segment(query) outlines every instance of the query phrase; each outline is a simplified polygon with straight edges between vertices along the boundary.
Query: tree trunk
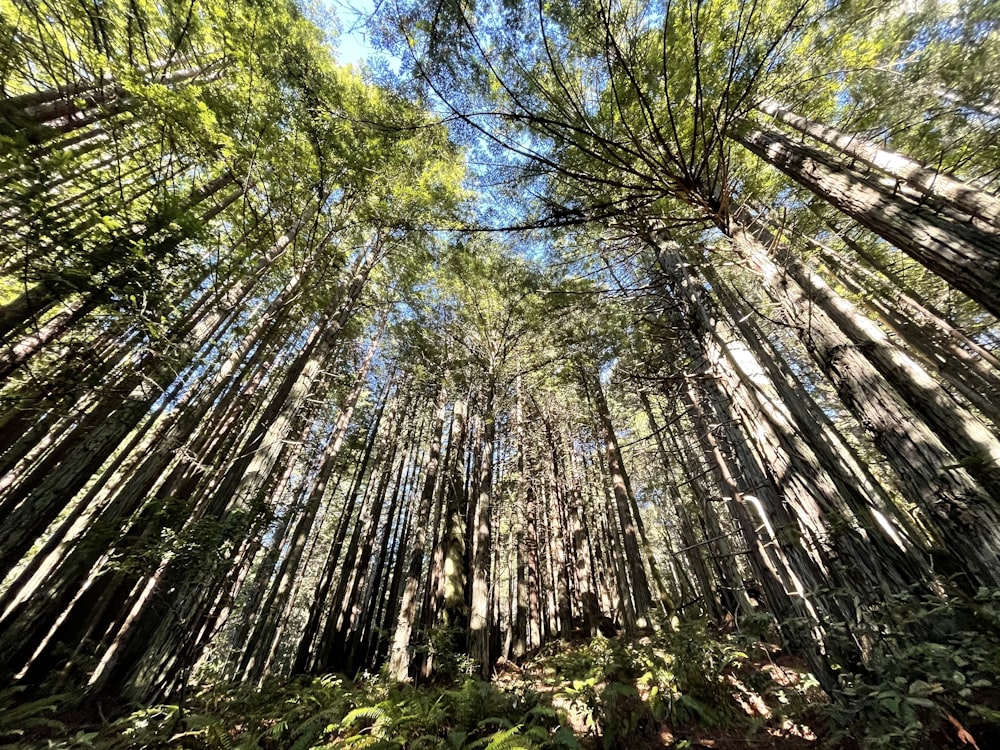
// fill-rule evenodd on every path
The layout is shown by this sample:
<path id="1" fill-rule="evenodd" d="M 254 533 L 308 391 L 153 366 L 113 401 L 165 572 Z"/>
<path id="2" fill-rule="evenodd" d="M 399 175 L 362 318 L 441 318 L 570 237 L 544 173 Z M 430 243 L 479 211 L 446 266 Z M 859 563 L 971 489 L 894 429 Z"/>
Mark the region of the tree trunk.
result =
<path id="1" fill-rule="evenodd" d="M 483 425 L 480 447 L 481 452 L 478 494 L 474 523 L 471 568 L 472 583 L 469 624 L 469 655 L 477 663 L 482 678 L 489 679 L 492 673 L 490 644 L 494 624 L 491 620 L 490 597 L 492 580 L 491 561 L 493 537 L 491 533 L 493 495 L 493 458 L 495 434 L 495 418 L 494 409 L 495 383 L 491 381 L 488 386 L 483 411 Z"/>
<path id="2" fill-rule="evenodd" d="M 383 324 L 373 338 L 366 356 L 360 366 L 353 386 L 346 398 L 341 412 L 338 416 L 317 468 L 315 478 L 306 494 L 307 501 L 296 523 L 289 550 L 282 560 L 273 585 L 259 610 L 263 614 L 256 620 L 250 642 L 259 641 L 263 645 L 255 651 L 247 648 L 241 660 L 240 669 L 242 679 L 261 679 L 274 657 L 277 644 L 272 635 L 278 627 L 278 613 L 285 611 L 291 591 L 294 577 L 300 573 L 299 565 L 309 538 L 314 532 L 313 526 L 322 502 L 327 495 L 328 484 L 354 415 L 358 400 L 366 384 L 369 371 L 385 328 Z"/>
<path id="3" fill-rule="evenodd" d="M 641 522 L 634 512 L 634 498 L 630 496 L 628 479 L 621 458 L 617 439 L 599 378 L 590 378 L 590 391 L 594 400 L 607 459 L 608 474 L 622 532 L 625 555 L 632 584 L 632 594 L 635 604 L 636 626 L 643 629 L 649 625 L 647 617 L 654 605 L 642 559 L 638 527 Z"/>
<path id="4" fill-rule="evenodd" d="M 994 315 L 1000 317 L 1000 247 L 994 229 L 981 229 L 938 212 L 856 172 L 843 162 L 819 150 L 773 131 L 764 131 L 745 124 L 743 128 L 733 131 L 733 137 L 751 151 L 892 244 L 977 302 Z"/>
<path id="5" fill-rule="evenodd" d="M 434 420 L 431 433 L 431 442 L 424 473 L 424 483 L 419 499 L 414 536 L 406 570 L 406 579 L 402 601 L 390 652 L 389 674 L 399 682 L 408 681 L 411 661 L 410 642 L 416 616 L 420 582 L 427 545 L 427 530 L 436 486 L 440 460 L 445 413 L 447 372 L 442 376 L 434 406 Z"/>
<path id="6" fill-rule="evenodd" d="M 305 627 L 300 637 L 292 667 L 292 674 L 307 673 L 316 661 L 317 641 L 324 623 L 324 617 L 347 533 L 351 525 L 361 488 L 367 474 L 380 428 L 388 394 L 386 392 L 377 407 L 366 441 L 362 458 L 357 467 L 352 485 L 340 515 L 321 574 L 316 584 Z"/>
<path id="7" fill-rule="evenodd" d="M 976 585 L 993 585 L 998 579 L 1000 556 L 1000 528 L 994 502 L 918 417 L 899 400 L 891 387 L 867 359 L 857 345 L 848 338 L 825 313 L 813 305 L 809 296 L 791 276 L 775 265 L 759 242 L 742 228 L 733 231 L 734 247 L 760 276 L 768 292 L 779 304 L 787 323 L 794 328 L 820 367 L 828 376 L 846 405 L 869 431 L 876 445 L 896 472 L 905 496 L 918 505 L 936 527 L 942 544 L 953 562 L 965 570 Z"/>
<path id="8" fill-rule="evenodd" d="M 465 523 L 467 503 L 465 491 L 465 474 L 462 450 L 465 440 L 467 412 L 466 401 L 456 400 L 453 409 L 452 431 L 449 440 L 449 459 L 451 463 L 446 478 L 445 522 L 444 549 L 444 566 L 442 580 L 442 613 L 444 626 L 461 630 L 467 625 L 468 612 L 465 600 L 466 571 L 465 567 L 466 549 L 466 536 Z"/>
<path id="9" fill-rule="evenodd" d="M 684 499 L 681 495 L 673 479 L 672 464 L 663 436 L 663 428 L 658 425 L 647 393 L 641 388 L 638 392 L 640 403 L 647 417 L 666 479 L 665 484 L 674 511 L 680 525 L 680 537 L 683 544 L 688 548 L 686 556 L 706 602 L 706 613 L 717 620 L 720 615 L 717 598 L 714 593 L 710 577 L 701 554 L 701 550 L 695 539 L 693 528 L 688 517 Z M 682 588 L 681 593 L 682 605 L 685 600 L 685 592 Z M 696 478 L 691 476 L 689 482 Z"/>
<path id="10" fill-rule="evenodd" d="M 993 365 L 993 356 L 946 321 L 905 293 L 892 287 L 872 272 L 866 270 L 845 256 L 820 243 L 810 240 L 810 245 L 818 249 L 831 274 L 899 336 L 971 404 L 1000 429 L 1000 361 Z"/>
<path id="11" fill-rule="evenodd" d="M 1000 229 L 1000 202 L 997 198 L 951 176 L 929 168 L 901 154 L 883 148 L 856 135 L 844 133 L 836 128 L 812 121 L 789 110 L 774 100 L 765 99 L 756 107 L 763 113 L 771 115 L 800 132 L 816 140 L 910 185 L 924 195 L 947 203 L 976 219 Z"/>

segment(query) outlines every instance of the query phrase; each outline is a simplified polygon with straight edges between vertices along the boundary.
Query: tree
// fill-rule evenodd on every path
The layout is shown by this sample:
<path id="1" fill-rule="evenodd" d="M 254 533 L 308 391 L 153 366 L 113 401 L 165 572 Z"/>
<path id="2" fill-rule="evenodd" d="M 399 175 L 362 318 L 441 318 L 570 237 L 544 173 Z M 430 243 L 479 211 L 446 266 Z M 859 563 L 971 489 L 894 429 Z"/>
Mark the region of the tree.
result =
<path id="1" fill-rule="evenodd" d="M 989 86 L 957 79 L 958 39 L 990 42 L 976 59 L 994 64 L 990 10 L 880 9 L 797 0 L 761 7 L 720 0 L 701 3 L 387 4 L 380 18 L 403 27 L 395 48 L 409 55 L 391 87 L 333 63 L 318 29 L 287 1 L 87 6 L 48 0 L 5 11 L 0 38 L 0 219 L 9 240 L 0 261 L 0 571 L 0 672 L 37 692 L 77 688 L 143 702 L 179 697 L 197 676 L 261 683 L 272 675 L 387 668 L 396 681 L 444 680 L 470 670 L 488 679 L 499 660 L 518 659 L 556 639 L 643 632 L 707 614 L 724 627 L 761 621 L 807 661 L 828 692 L 898 644 L 884 637 L 883 602 L 909 591 L 965 596 L 998 583 L 999 389 L 995 204 L 987 160 L 967 151 L 973 135 L 995 147 Z M 948 101 L 956 138 L 921 121 Z M 885 102 L 860 106 L 878 81 L 891 81 Z"/>

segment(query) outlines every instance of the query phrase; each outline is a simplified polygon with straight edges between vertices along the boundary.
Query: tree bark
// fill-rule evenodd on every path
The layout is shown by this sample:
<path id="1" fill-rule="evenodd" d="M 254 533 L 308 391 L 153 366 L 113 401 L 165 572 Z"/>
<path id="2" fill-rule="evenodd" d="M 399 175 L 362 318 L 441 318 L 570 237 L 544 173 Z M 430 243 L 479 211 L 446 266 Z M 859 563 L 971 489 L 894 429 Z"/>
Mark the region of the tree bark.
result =
<path id="1" fill-rule="evenodd" d="M 858 173 L 837 159 L 819 150 L 774 131 L 767 131 L 745 124 L 733 132 L 733 137 L 752 152 L 892 244 L 980 304 L 995 316 L 1000 317 L 1000 244 L 995 229 L 981 229 L 969 223 L 957 221 Z"/>
<path id="2" fill-rule="evenodd" d="M 487 391 L 482 411 L 484 421 L 480 443 L 481 459 L 473 534 L 471 567 L 472 585 L 469 606 L 469 652 L 484 679 L 489 679 L 492 673 L 490 646 L 493 628 L 490 609 L 490 596 L 492 580 L 491 561 L 493 537 L 491 533 L 493 496 L 493 458 L 495 435 L 495 421 L 494 404 L 496 384 L 491 380 L 487 387 Z"/>
<path id="3" fill-rule="evenodd" d="M 927 424 L 967 471 L 993 496 L 1000 498 L 1000 439 L 956 401 L 917 363 L 890 341 L 879 327 L 856 310 L 853 305 L 834 291 L 815 273 L 808 268 L 775 238 L 765 236 L 783 270 L 794 279 L 804 294 L 808 304 L 821 308 L 890 384 L 916 414 Z"/>
<path id="4" fill-rule="evenodd" d="M 639 536 L 637 515 L 633 512 L 634 499 L 630 497 L 628 479 L 621 458 L 617 439 L 599 378 L 590 378 L 590 390 L 594 400 L 607 459 L 609 478 L 623 536 L 624 550 L 632 583 L 632 593 L 635 603 L 637 628 L 645 628 L 650 624 L 647 618 L 654 606 L 646 573 L 643 564 Z"/>
<path id="5" fill-rule="evenodd" d="M 419 497 L 414 536 L 408 560 L 402 601 L 390 651 L 389 673 L 397 682 L 409 681 L 412 658 L 409 646 L 416 617 L 420 582 L 427 545 L 427 530 L 439 471 L 445 413 L 447 372 L 442 376 L 434 406 L 434 420 L 431 433 L 431 442 L 425 467 L 423 487 Z"/>
<path id="6" fill-rule="evenodd" d="M 993 196 L 947 174 L 941 173 L 903 155 L 881 147 L 856 135 L 845 133 L 833 127 L 815 122 L 793 112 L 774 100 L 765 98 L 757 107 L 760 111 L 773 117 L 816 140 L 910 185 L 924 195 L 947 203 L 976 219 L 1000 229 L 1000 200 Z"/>
<path id="7" fill-rule="evenodd" d="M 811 303 L 809 296 L 794 279 L 775 264 L 758 241 L 743 229 L 733 230 L 734 247 L 759 275 L 769 293 L 779 304 L 786 322 L 795 329 L 821 369 L 827 374 L 845 404 L 866 428 L 898 476 L 905 496 L 917 504 L 936 528 L 940 541 L 953 563 L 967 572 L 974 585 L 993 585 L 998 579 L 1000 544 L 1000 526 L 994 502 L 980 485 L 976 483 L 936 436 L 899 400 L 894 391 L 858 348 L 824 312 Z"/>

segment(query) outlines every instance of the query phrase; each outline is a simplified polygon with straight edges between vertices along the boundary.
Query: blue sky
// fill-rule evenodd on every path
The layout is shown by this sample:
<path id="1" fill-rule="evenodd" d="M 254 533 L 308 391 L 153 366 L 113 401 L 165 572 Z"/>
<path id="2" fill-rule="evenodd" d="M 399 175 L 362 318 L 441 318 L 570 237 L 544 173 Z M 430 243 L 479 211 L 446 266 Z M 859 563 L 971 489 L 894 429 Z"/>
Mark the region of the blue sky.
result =
<path id="1" fill-rule="evenodd" d="M 340 33 L 337 43 L 337 57 L 343 63 L 362 64 L 370 56 L 377 52 L 370 44 L 364 29 L 365 20 L 374 12 L 377 0 L 321 0 L 322 4 L 337 16 Z"/>

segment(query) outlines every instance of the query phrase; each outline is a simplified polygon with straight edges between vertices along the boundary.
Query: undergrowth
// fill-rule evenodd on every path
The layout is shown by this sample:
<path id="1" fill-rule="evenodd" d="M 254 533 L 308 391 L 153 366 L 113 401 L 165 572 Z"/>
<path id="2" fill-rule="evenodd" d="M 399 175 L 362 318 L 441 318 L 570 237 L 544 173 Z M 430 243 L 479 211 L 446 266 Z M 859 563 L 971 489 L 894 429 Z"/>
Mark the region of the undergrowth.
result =
<path id="1" fill-rule="evenodd" d="M 887 599 L 876 618 L 882 625 L 872 640 L 876 643 L 863 671 L 841 673 L 840 687 L 826 711 L 830 724 L 830 742 L 876 750 L 907 750 L 933 747 L 1000 748 L 1000 592 L 982 589 L 973 596 L 957 594 L 947 598 L 932 594 L 901 594 Z"/>
<path id="2" fill-rule="evenodd" d="M 715 748 L 755 747 L 864 749 L 949 747 L 985 750 L 1000 746 L 1000 687 L 1000 592 L 984 592 L 961 601 L 910 595 L 887 600 L 864 672 L 839 672 L 839 690 L 827 697 L 800 661 L 752 638 L 715 633 L 706 622 L 670 623 L 637 640 L 597 637 L 586 642 L 551 644 L 522 665 L 504 664 L 491 683 L 454 671 L 430 685 L 401 685 L 368 673 L 354 679 L 336 675 L 270 681 L 260 688 L 243 685 L 213 685 L 191 690 L 184 703 L 137 707 L 111 721 L 97 720 L 67 694 L 32 700 L 17 688 L 0 691 L 0 747 L 21 750 L 125 750 L 181 748 L 196 750 L 442 749 L 447 750 L 505 750 L 509 748 L 636 750 L 647 747 L 697 747 L 702 739 L 711 737 Z"/>
<path id="3" fill-rule="evenodd" d="M 529 666 L 552 691 L 554 705 L 569 705 L 582 724 L 579 728 L 608 750 L 648 745 L 664 735 L 664 729 L 701 731 L 716 730 L 740 738 L 752 737 L 769 728 L 777 736 L 795 724 L 782 706 L 799 706 L 816 701 L 820 693 L 804 672 L 790 685 L 782 688 L 755 662 L 766 661 L 769 652 L 758 644 L 742 644 L 737 638 L 714 636 L 705 623 L 675 623 L 636 641 L 597 637 L 586 644 L 573 647 L 553 645 Z"/>
<path id="4" fill-rule="evenodd" d="M 183 705 L 172 704 L 144 707 L 102 726 L 73 731 L 54 717 L 56 705 L 51 699 L 22 713 L 16 732 L 0 724 L 0 746 L 21 749 L 45 747 L 51 750 L 114 750 L 188 748 L 203 750 L 307 750 L 323 748 L 447 748 L 455 750 L 504 750 L 508 748 L 581 748 L 573 733 L 561 725 L 559 714 L 528 691 L 504 692 L 481 680 L 469 678 L 449 684 L 420 687 L 394 684 L 369 676 L 354 681 L 335 675 L 268 684 L 259 690 L 237 685 L 207 688 Z"/>
<path id="5" fill-rule="evenodd" d="M 528 748 L 579 750 L 584 747 L 618 748 L 654 741 L 663 726 L 739 727 L 740 732 L 753 728 L 753 721 L 742 711 L 733 680 L 725 679 L 747 666 L 748 654 L 731 640 L 713 638 L 702 623 L 665 628 L 636 642 L 598 637 L 588 643 L 548 648 L 520 668 L 509 665 L 490 683 L 454 671 L 450 679 L 416 687 L 398 684 L 367 674 L 353 680 L 337 675 L 269 682 L 259 689 L 242 685 L 218 685 L 194 691 L 184 703 L 140 707 L 110 722 L 94 723 L 61 721 L 69 701 L 60 697 L 24 704 L 6 725 L 0 718 L 0 743 L 20 750 L 28 748 L 116 750 L 178 748 L 205 750 L 310 750 L 314 748 L 489 750 Z M 0 693 L 12 705 L 18 696 Z"/>

